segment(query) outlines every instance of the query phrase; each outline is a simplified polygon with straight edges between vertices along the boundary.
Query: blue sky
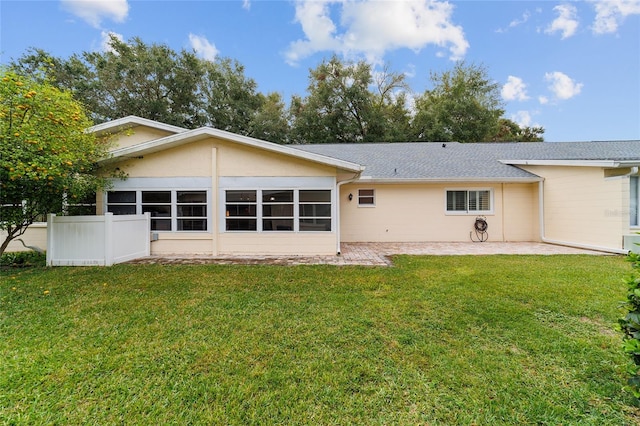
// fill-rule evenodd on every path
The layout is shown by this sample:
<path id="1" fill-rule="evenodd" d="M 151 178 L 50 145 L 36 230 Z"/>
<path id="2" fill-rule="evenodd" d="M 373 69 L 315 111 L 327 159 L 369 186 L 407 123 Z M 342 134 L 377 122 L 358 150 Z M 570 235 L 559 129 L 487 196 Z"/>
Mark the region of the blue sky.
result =
<path id="1" fill-rule="evenodd" d="M 430 87 L 430 73 L 451 69 L 457 59 L 484 65 L 492 79 L 500 85 L 507 116 L 522 125 L 541 125 L 546 129 L 545 140 L 557 141 L 640 139 L 640 0 L 548 1 L 453 1 L 342 0 L 316 1 L 209 0 L 191 1 L 73 0 L 23 1 L 0 0 L 0 62 L 4 64 L 22 55 L 31 47 L 41 48 L 61 58 L 85 51 L 105 49 L 107 34 L 112 33 L 125 40 L 138 36 L 146 43 L 165 43 L 175 50 L 194 49 L 202 58 L 210 59 L 221 56 L 234 58 L 245 66 L 247 76 L 257 81 L 260 92 L 280 92 L 288 103 L 292 94 L 305 95 L 310 70 L 334 53 L 347 60 L 367 60 L 378 70 L 387 63 L 391 70 L 404 73 L 413 91 L 419 94 Z"/>

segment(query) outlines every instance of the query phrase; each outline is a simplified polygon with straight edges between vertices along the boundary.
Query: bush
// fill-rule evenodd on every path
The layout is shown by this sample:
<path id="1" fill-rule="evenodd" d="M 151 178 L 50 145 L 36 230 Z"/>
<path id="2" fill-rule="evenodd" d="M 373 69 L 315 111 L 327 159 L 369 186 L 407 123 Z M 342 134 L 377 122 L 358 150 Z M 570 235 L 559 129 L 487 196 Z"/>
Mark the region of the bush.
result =
<path id="1" fill-rule="evenodd" d="M 0 267 L 27 267 L 46 266 L 46 256 L 45 254 L 32 251 L 24 251 L 20 252 L 5 252 L 0 258 Z"/>
<path id="2" fill-rule="evenodd" d="M 640 398 L 640 275 L 638 271 L 640 270 L 640 254 L 630 252 L 627 259 L 631 262 L 633 270 L 631 274 L 624 279 L 627 285 L 627 299 L 623 305 L 628 311 L 624 317 L 619 319 L 619 323 L 621 330 L 624 334 L 623 339 L 623 351 L 633 360 L 633 365 L 629 366 L 628 371 L 629 377 L 627 382 L 629 390 L 633 393 L 636 398 Z"/>

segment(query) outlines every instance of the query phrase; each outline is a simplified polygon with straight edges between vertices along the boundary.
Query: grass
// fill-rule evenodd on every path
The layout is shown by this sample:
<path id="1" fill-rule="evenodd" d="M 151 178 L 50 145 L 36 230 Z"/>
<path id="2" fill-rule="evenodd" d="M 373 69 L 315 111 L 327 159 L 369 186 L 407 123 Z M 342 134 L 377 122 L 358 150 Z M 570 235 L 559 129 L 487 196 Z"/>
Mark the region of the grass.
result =
<path id="1" fill-rule="evenodd" d="M 109 268 L 26 268 L 0 271 L 0 423 L 5 424 L 426 424 L 550 424 L 618 425 L 639 423 L 639 412 L 632 397 L 623 391 L 627 361 L 620 348 L 622 338 L 613 330 L 626 292 L 621 279 L 630 269 L 621 256 L 503 256 L 421 257 L 399 256 L 393 268 L 310 266 L 159 266 L 121 265 Z"/>

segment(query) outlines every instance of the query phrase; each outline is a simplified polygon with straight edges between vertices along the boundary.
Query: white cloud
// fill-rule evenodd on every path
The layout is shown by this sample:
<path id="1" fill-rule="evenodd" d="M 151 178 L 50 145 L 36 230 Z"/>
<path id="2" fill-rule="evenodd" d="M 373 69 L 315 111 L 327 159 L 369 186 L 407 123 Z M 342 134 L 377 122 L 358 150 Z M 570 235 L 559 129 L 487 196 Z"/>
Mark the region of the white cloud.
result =
<path id="1" fill-rule="evenodd" d="M 575 6 L 568 4 L 564 4 L 553 7 L 558 14 L 558 17 L 545 29 L 545 33 L 552 34 L 558 32 L 562 32 L 562 39 L 570 37 L 574 35 L 578 27 L 577 10 Z"/>
<path id="2" fill-rule="evenodd" d="M 556 71 L 557 72 L 547 73 L 545 75 L 545 80 L 550 83 L 549 88 L 557 99 L 566 100 L 578 95 L 581 91 L 583 84 L 576 82 L 564 73 Z"/>
<path id="3" fill-rule="evenodd" d="M 511 120 L 518 124 L 521 127 L 526 127 L 531 126 L 532 118 L 530 112 L 526 111 L 517 111 L 516 113 L 511 115 Z"/>
<path id="4" fill-rule="evenodd" d="M 640 14 L 640 0 L 610 0 L 604 1 L 602 0 L 592 1 L 596 12 L 596 16 L 591 30 L 596 34 L 615 33 L 623 21 L 627 16 Z"/>
<path id="5" fill-rule="evenodd" d="M 250 10 L 251 6 L 251 0 L 243 0 L 243 6 L 242 4 L 243 9 L 248 10 Z"/>
<path id="6" fill-rule="evenodd" d="M 501 92 L 503 99 L 510 101 L 514 100 L 523 101 L 530 99 L 526 92 L 526 85 L 521 78 L 513 76 L 508 76 L 507 82 L 503 86 Z"/>
<path id="7" fill-rule="evenodd" d="M 114 51 L 111 45 L 111 38 L 114 37 L 119 41 L 123 41 L 124 39 L 122 35 L 114 32 L 108 31 L 101 31 L 101 37 L 100 50 L 104 52 L 114 52 Z"/>
<path id="8" fill-rule="evenodd" d="M 62 7 L 66 10 L 82 19 L 91 25 L 96 28 L 100 28 L 102 20 L 109 19 L 115 22 L 124 22 L 128 15 L 129 9 L 129 5 L 127 0 L 61 0 Z"/>
<path id="9" fill-rule="evenodd" d="M 219 52 L 215 45 L 210 42 L 203 36 L 198 36 L 193 34 L 189 34 L 189 39 L 191 46 L 195 51 L 197 55 L 206 60 L 214 61 L 216 57 Z"/>
<path id="10" fill-rule="evenodd" d="M 544 105 L 549 103 L 549 99 L 545 96 L 539 96 L 538 99 L 540 104 Z"/>
<path id="11" fill-rule="evenodd" d="M 498 33 L 504 33 L 508 31 L 509 29 L 514 28 L 526 23 L 530 18 L 531 17 L 531 13 L 527 10 L 528 11 L 525 11 L 520 19 L 515 19 L 510 22 L 507 28 L 501 28 L 495 31 Z"/>
<path id="12" fill-rule="evenodd" d="M 365 0 L 361 1 L 337 0 L 320 1 L 314 0 L 302 0 L 297 2 L 295 19 L 301 26 L 306 38 L 292 42 L 286 54 L 287 61 L 292 64 L 317 52 L 326 51 L 336 51 L 348 56 L 362 55 L 371 62 L 380 62 L 385 53 L 390 50 L 405 48 L 417 51 L 431 44 L 448 50 L 450 58 L 454 60 L 461 59 L 469 47 L 462 28 L 452 23 L 453 6 L 449 3 L 434 0 L 380 1 Z M 332 17 L 332 13 L 340 14 L 338 25 Z"/>

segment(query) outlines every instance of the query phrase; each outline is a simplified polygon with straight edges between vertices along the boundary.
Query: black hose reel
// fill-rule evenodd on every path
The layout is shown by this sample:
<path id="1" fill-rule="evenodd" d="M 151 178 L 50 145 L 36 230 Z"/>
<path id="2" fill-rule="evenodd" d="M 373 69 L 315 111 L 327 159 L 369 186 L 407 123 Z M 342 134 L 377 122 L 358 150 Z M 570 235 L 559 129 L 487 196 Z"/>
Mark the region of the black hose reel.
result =
<path id="1" fill-rule="evenodd" d="M 482 216 L 477 216 L 473 226 L 474 230 L 470 232 L 470 237 L 471 241 L 476 242 L 483 242 L 488 240 L 488 232 L 487 234 L 488 224 L 486 218 Z M 475 232 L 475 238 L 473 237 Z"/>

